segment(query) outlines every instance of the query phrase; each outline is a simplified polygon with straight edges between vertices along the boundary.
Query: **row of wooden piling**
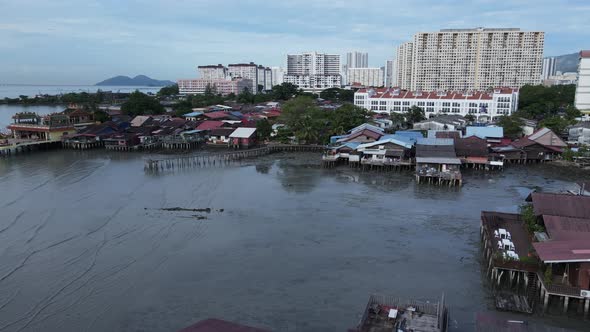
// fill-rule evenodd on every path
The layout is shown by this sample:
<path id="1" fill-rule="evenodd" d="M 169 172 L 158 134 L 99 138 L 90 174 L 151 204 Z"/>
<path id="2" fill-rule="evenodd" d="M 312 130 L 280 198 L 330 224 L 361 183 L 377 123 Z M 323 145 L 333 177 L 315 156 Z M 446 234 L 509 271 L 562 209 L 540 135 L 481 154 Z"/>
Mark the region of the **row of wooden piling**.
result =
<path id="1" fill-rule="evenodd" d="M 158 160 L 150 159 L 146 160 L 144 170 L 151 173 L 156 173 L 168 170 L 191 168 L 214 167 L 228 165 L 240 160 L 259 157 L 273 153 L 280 152 L 320 152 L 324 150 L 324 146 L 310 145 L 271 145 L 268 146 L 245 150 L 241 150 L 210 154 L 203 154 L 173 158 L 159 159 Z"/>

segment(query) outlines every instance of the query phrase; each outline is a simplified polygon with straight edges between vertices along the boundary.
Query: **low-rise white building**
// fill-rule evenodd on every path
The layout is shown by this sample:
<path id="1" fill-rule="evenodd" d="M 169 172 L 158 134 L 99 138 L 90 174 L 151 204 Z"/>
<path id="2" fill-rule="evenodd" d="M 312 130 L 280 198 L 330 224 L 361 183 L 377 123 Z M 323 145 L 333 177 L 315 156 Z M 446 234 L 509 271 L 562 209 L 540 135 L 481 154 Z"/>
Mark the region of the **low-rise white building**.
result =
<path id="1" fill-rule="evenodd" d="M 370 87 L 379 87 L 384 86 L 384 74 L 382 68 L 349 68 L 347 71 L 347 84 L 350 85 L 357 83 L 363 86 Z"/>
<path id="2" fill-rule="evenodd" d="M 495 120 L 501 116 L 513 114 L 517 109 L 519 93 L 518 89 L 508 88 L 496 88 L 489 92 L 476 91 L 470 92 L 451 92 L 447 91 L 427 92 L 419 91 L 415 92 L 393 88 L 368 88 L 358 90 L 354 96 L 354 104 L 377 113 L 405 113 L 414 105 L 423 109 L 427 118 L 441 114 L 458 115 L 465 116 L 471 113 L 478 121 L 485 122 Z"/>
<path id="3" fill-rule="evenodd" d="M 227 95 L 232 93 L 237 95 L 247 89 L 251 89 L 253 82 L 249 79 L 236 78 L 231 80 L 221 79 L 181 79 L 177 81 L 180 94 L 204 94 L 208 86 L 212 89 L 215 94 Z"/>
<path id="4" fill-rule="evenodd" d="M 284 82 L 293 84 L 306 91 L 320 91 L 331 88 L 339 88 L 342 86 L 341 75 L 284 75 Z"/>

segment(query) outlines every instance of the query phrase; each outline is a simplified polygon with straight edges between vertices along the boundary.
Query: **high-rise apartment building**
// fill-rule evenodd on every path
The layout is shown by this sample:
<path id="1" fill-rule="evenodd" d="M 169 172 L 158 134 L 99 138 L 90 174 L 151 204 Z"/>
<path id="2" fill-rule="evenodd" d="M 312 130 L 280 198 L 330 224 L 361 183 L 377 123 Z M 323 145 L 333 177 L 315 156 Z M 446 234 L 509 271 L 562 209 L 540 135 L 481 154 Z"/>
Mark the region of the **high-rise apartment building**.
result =
<path id="1" fill-rule="evenodd" d="M 265 79 L 264 80 L 264 90 L 267 91 L 271 90 L 274 85 L 273 86 L 273 81 L 272 72 L 271 68 L 267 67 L 265 67 L 264 74 Z"/>
<path id="2" fill-rule="evenodd" d="M 199 76 L 200 79 L 211 80 L 219 80 L 226 79 L 227 75 L 227 68 L 224 66 L 220 64 L 216 65 L 212 65 L 198 66 L 198 70 Z"/>
<path id="3" fill-rule="evenodd" d="M 555 76 L 556 72 L 556 58 L 554 57 L 547 57 L 549 58 L 544 58 L 542 64 L 542 69 L 541 80 L 546 80 L 550 78 L 548 77 Z"/>
<path id="4" fill-rule="evenodd" d="M 271 67 L 272 78 L 272 82 L 273 86 L 282 84 L 284 80 L 283 80 L 285 73 L 284 69 L 281 67 Z"/>
<path id="5" fill-rule="evenodd" d="M 526 84 L 539 84 L 541 80 L 542 59 L 544 44 L 544 33 L 539 31 L 526 32 L 511 28 L 504 29 L 475 28 L 477 29 L 445 29 L 435 32 L 415 33 L 413 42 L 402 44 L 398 49 L 398 85 L 404 89 L 431 91 L 436 90 L 478 90 L 502 86 L 518 88 Z"/>
<path id="6" fill-rule="evenodd" d="M 410 89 L 412 82 L 412 75 L 414 48 L 414 44 L 411 42 L 407 42 L 402 44 L 397 48 L 396 61 L 396 67 L 397 69 L 396 76 L 394 81 L 394 85 L 403 89 Z"/>
<path id="7" fill-rule="evenodd" d="M 347 55 L 346 67 L 347 69 L 354 68 L 368 68 L 368 53 L 364 52 L 352 51 L 354 52 L 348 52 Z"/>
<path id="8" fill-rule="evenodd" d="M 294 54 L 287 55 L 287 72 L 284 76 L 284 82 L 295 84 L 300 88 L 309 91 L 320 91 L 328 88 L 341 87 L 342 81 L 340 73 L 340 55 L 311 52 L 310 53 Z"/>
<path id="9" fill-rule="evenodd" d="M 575 99 L 575 107 L 585 113 L 590 114 L 590 50 L 585 50 L 580 52 L 580 60 L 578 68 L 578 79 L 576 88 Z"/>
<path id="10" fill-rule="evenodd" d="M 394 74 L 395 64 L 394 60 L 388 60 L 386 61 L 385 72 L 385 87 L 392 87 L 394 82 Z"/>
<path id="11" fill-rule="evenodd" d="M 366 87 L 379 87 L 383 86 L 384 82 L 384 74 L 382 68 L 348 68 L 347 73 L 348 85 L 358 84 L 362 85 Z"/>
<path id="12" fill-rule="evenodd" d="M 259 84 L 258 75 L 258 66 L 252 62 L 248 63 L 228 64 L 228 76 L 230 79 L 237 78 L 242 78 L 247 79 L 252 81 L 252 85 L 249 89 L 251 93 L 256 94 L 258 90 L 258 82 Z"/>

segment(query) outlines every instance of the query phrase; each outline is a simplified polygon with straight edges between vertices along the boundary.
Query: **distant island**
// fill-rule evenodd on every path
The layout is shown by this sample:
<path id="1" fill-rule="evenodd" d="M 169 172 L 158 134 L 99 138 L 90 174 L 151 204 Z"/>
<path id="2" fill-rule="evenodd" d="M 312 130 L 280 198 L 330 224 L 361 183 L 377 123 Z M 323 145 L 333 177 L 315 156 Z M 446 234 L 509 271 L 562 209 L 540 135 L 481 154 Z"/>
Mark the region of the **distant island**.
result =
<path id="1" fill-rule="evenodd" d="M 105 80 L 95 84 L 95 86 L 167 86 L 175 84 L 174 82 L 167 80 L 156 80 L 144 75 L 139 75 L 132 78 L 125 76 L 116 76 Z"/>

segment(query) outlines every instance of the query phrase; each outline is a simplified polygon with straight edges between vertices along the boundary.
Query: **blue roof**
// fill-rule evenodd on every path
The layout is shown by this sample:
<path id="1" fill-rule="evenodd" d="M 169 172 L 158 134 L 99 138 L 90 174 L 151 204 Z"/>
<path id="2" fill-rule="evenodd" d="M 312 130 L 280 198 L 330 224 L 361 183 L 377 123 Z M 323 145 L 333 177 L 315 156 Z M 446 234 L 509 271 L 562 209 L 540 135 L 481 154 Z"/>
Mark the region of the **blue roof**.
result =
<path id="1" fill-rule="evenodd" d="M 201 112 L 192 112 L 190 113 L 184 114 L 183 117 L 194 117 L 199 116 L 204 114 Z"/>
<path id="2" fill-rule="evenodd" d="M 344 138 L 350 136 L 348 135 L 337 135 L 335 136 L 331 136 L 330 139 L 330 143 L 336 143 L 339 139 Z"/>
<path id="3" fill-rule="evenodd" d="M 332 148 L 335 149 L 339 149 L 343 147 L 348 147 L 352 149 L 356 149 L 361 143 L 359 142 L 347 142 L 335 147 Z"/>
<path id="4" fill-rule="evenodd" d="M 194 129 L 196 130 L 191 130 L 182 132 L 182 134 L 193 134 L 198 133 L 203 131 L 201 130 Z"/>
<path id="5" fill-rule="evenodd" d="M 469 126 L 467 127 L 466 128 L 466 133 L 465 137 L 474 136 L 476 136 L 483 139 L 492 138 L 501 138 L 504 136 L 503 129 L 502 127 L 479 127 Z"/>
<path id="6" fill-rule="evenodd" d="M 243 113 L 242 113 L 238 111 L 230 111 L 229 113 L 234 116 L 240 118 L 240 119 L 244 117 Z"/>
<path id="7" fill-rule="evenodd" d="M 454 140 L 452 139 L 429 138 L 428 138 L 421 138 L 417 140 L 417 144 L 422 145 L 454 145 Z"/>
<path id="8" fill-rule="evenodd" d="M 416 139 L 422 138 L 424 137 L 421 132 L 417 131 L 396 131 L 395 134 L 397 135 L 409 137 Z"/>
<path id="9" fill-rule="evenodd" d="M 391 143 L 402 146 L 408 149 L 411 149 L 415 143 L 399 140 L 395 138 L 391 138 L 385 139 L 382 138 L 378 141 L 367 143 L 362 144 L 359 148 L 364 148 L 371 147 L 377 145 L 383 145 L 389 143 Z"/>

